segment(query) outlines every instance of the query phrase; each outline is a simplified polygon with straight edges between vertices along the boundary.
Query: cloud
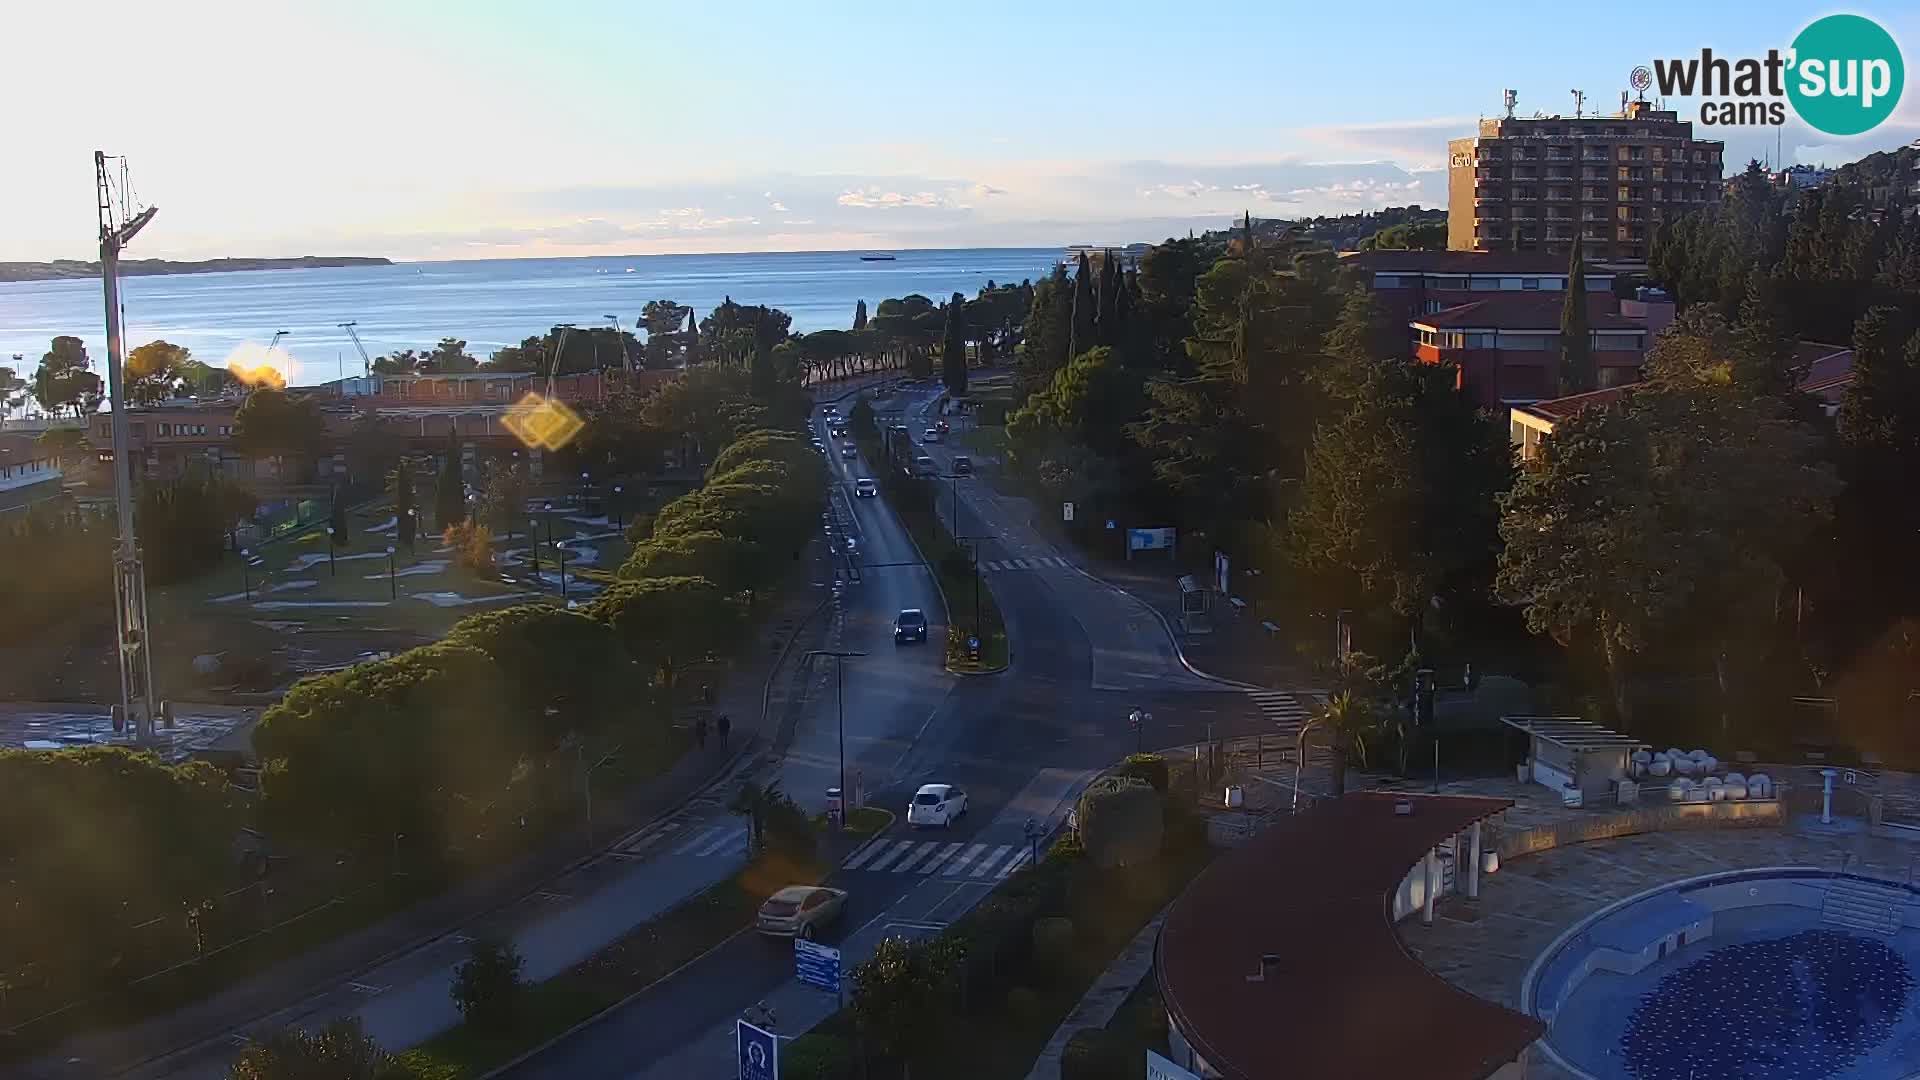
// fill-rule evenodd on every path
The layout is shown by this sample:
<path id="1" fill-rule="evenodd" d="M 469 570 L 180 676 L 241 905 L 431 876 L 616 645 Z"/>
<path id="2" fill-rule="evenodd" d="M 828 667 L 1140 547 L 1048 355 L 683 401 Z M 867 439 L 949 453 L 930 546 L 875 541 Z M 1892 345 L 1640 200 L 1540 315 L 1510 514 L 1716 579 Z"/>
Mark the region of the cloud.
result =
<path id="1" fill-rule="evenodd" d="M 780 201 L 774 201 L 769 204 L 772 211 L 784 213 L 789 212 L 789 207 Z"/>
<path id="2" fill-rule="evenodd" d="M 1469 117 L 1435 117 L 1421 119 L 1294 128 L 1285 135 L 1311 147 L 1337 154 L 1340 158 L 1328 164 L 1390 162 L 1409 169 L 1445 166 L 1447 140 L 1473 135 L 1478 119 Z"/>
<path id="3" fill-rule="evenodd" d="M 842 206 L 860 208 L 896 209 L 901 208 L 939 208 L 953 205 L 944 196 L 932 191 L 921 191 L 912 193 L 884 190 L 877 186 L 870 186 L 864 189 L 849 190 L 841 194 L 835 201 Z"/>

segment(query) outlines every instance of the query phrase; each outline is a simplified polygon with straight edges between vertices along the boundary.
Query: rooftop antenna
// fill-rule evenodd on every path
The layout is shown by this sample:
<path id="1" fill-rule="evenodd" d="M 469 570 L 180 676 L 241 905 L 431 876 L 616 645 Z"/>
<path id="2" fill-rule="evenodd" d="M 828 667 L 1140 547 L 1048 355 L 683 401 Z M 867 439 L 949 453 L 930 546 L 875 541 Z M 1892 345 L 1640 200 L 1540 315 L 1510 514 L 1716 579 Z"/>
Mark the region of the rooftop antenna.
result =
<path id="1" fill-rule="evenodd" d="M 1574 99 L 1575 107 L 1575 117 L 1578 119 L 1583 117 L 1584 101 L 1586 96 L 1582 90 L 1574 89 L 1570 91 Z"/>
<path id="2" fill-rule="evenodd" d="M 1517 101 L 1517 91 L 1512 89 L 1504 89 L 1503 94 L 1503 99 L 1505 118 L 1512 119 Z"/>
<path id="3" fill-rule="evenodd" d="M 1624 116 L 1628 115 L 1629 92 L 1623 89 L 1620 96 L 1621 105 L 1620 106 L 1620 115 Z"/>
<path id="4" fill-rule="evenodd" d="M 106 320 L 108 373 L 116 518 L 118 538 L 114 553 L 117 639 L 120 680 L 120 702 L 114 717 L 116 729 L 132 719 L 136 743 L 151 744 L 157 711 L 152 680 L 144 574 L 132 509 L 129 427 L 122 363 L 122 315 L 117 282 L 119 256 L 129 241 L 155 217 L 157 206 L 132 212 L 126 159 L 118 156 L 119 186 L 117 194 L 108 172 L 108 155 L 95 151 L 100 259 Z"/>

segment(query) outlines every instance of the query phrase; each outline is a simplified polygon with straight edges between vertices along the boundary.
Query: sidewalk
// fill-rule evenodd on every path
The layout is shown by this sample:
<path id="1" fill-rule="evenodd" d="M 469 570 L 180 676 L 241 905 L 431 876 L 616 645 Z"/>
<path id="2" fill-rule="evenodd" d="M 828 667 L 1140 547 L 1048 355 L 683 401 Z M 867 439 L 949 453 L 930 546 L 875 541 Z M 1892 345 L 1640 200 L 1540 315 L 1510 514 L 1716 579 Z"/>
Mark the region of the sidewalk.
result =
<path id="1" fill-rule="evenodd" d="M 1113 1018 L 1135 988 L 1152 971 L 1156 941 L 1168 909 L 1163 908 L 1127 944 L 1104 972 L 1097 978 L 1050 1038 L 1025 1080 L 1061 1080 L 1061 1056 L 1074 1033 L 1086 1029 L 1103 1029 Z"/>
<path id="2" fill-rule="evenodd" d="M 707 883 L 675 878 L 638 896 L 606 869 L 638 871 L 648 864 L 614 859 L 604 853 L 617 839 L 680 808 L 718 779 L 771 747 L 784 710 L 770 707 L 776 665 L 791 653 L 793 637 L 815 631 L 825 593 L 813 584 L 822 577 L 815 551 L 795 570 L 794 586 L 717 688 L 715 709 L 734 717 L 734 747 L 724 750 L 710 737 L 708 749 L 687 754 L 666 774 L 609 805 L 595 807 L 592 843 L 580 830 L 558 830 L 522 861 L 480 875 L 423 904 L 289 960 L 180 1010 L 124 1029 L 78 1036 L 27 1067 L 31 1076 L 220 1076 L 237 1030 L 258 1038 L 305 1016 L 361 1011 L 388 1045 L 410 1045 L 432 1035 L 452 1013 L 441 982 L 438 1003 L 447 1015 L 423 1009 L 433 982 L 448 972 L 447 950 L 465 951 L 455 932 L 477 922 L 513 935 L 527 953 L 529 974 L 565 966 Z M 556 881 L 570 876 L 597 893 L 560 908 L 574 896 L 557 891 Z M 418 1021 L 385 1019 L 419 1012 Z"/>
<path id="3" fill-rule="evenodd" d="M 1295 655 L 1289 641 L 1265 631 L 1257 614 L 1231 615 L 1216 609 L 1212 614 L 1213 633 L 1198 635 L 1181 634 L 1178 577 L 1187 570 L 1158 558 L 1130 562 L 1095 558 L 1082 550 L 1078 551 L 1087 572 L 1122 589 L 1155 608 L 1173 632 L 1177 647 L 1190 665 L 1207 674 L 1264 687 L 1297 689 L 1315 684 L 1308 666 Z M 1061 546 L 1073 549 L 1063 540 Z"/>

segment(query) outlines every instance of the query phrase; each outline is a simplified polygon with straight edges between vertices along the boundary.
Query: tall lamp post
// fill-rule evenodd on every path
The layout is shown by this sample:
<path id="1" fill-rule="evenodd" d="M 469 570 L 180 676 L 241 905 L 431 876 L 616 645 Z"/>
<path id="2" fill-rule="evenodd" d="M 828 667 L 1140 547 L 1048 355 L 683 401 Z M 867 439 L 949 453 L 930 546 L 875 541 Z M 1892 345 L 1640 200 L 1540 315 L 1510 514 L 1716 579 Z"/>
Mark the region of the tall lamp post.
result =
<path id="1" fill-rule="evenodd" d="M 388 556 L 389 568 L 390 600 L 397 599 L 397 577 L 395 567 L 395 560 L 396 548 L 392 545 L 387 545 L 386 552 Z"/>
<path id="2" fill-rule="evenodd" d="M 251 603 L 251 597 L 249 567 L 252 556 L 249 548 L 242 548 L 239 552 L 242 558 L 243 588 L 243 597 L 245 602 Z"/>
<path id="3" fill-rule="evenodd" d="M 612 486 L 613 504 L 610 508 L 617 515 L 614 524 L 615 529 L 623 527 L 624 507 L 622 496 L 624 487 L 618 483 Z"/>
<path id="4" fill-rule="evenodd" d="M 330 577 L 337 576 L 335 560 L 335 529 L 331 525 L 326 528 L 328 553 L 329 557 L 329 571 Z"/>
<path id="5" fill-rule="evenodd" d="M 835 661 L 836 703 L 838 735 L 838 758 L 839 790 L 841 794 L 840 826 L 844 829 L 849 799 L 847 790 L 844 733 L 844 686 L 842 668 L 844 659 L 864 657 L 864 652 L 829 650 L 811 650 L 805 654 L 808 660 L 818 656 L 832 657 Z"/>
<path id="6" fill-rule="evenodd" d="M 1129 713 L 1129 723 L 1134 728 L 1136 735 L 1136 754 L 1143 753 L 1144 727 L 1152 721 L 1152 712 L 1136 708 Z"/>

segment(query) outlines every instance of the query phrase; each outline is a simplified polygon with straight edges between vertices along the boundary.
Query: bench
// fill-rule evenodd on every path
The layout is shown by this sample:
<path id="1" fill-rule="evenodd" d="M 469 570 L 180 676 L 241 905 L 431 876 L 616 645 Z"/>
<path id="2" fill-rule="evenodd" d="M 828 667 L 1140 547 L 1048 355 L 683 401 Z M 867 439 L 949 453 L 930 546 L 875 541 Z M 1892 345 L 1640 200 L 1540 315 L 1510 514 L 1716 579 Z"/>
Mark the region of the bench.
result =
<path id="1" fill-rule="evenodd" d="M 1269 637 L 1274 637 L 1278 635 L 1281 628 L 1271 621 L 1262 621 L 1260 625 Z"/>

